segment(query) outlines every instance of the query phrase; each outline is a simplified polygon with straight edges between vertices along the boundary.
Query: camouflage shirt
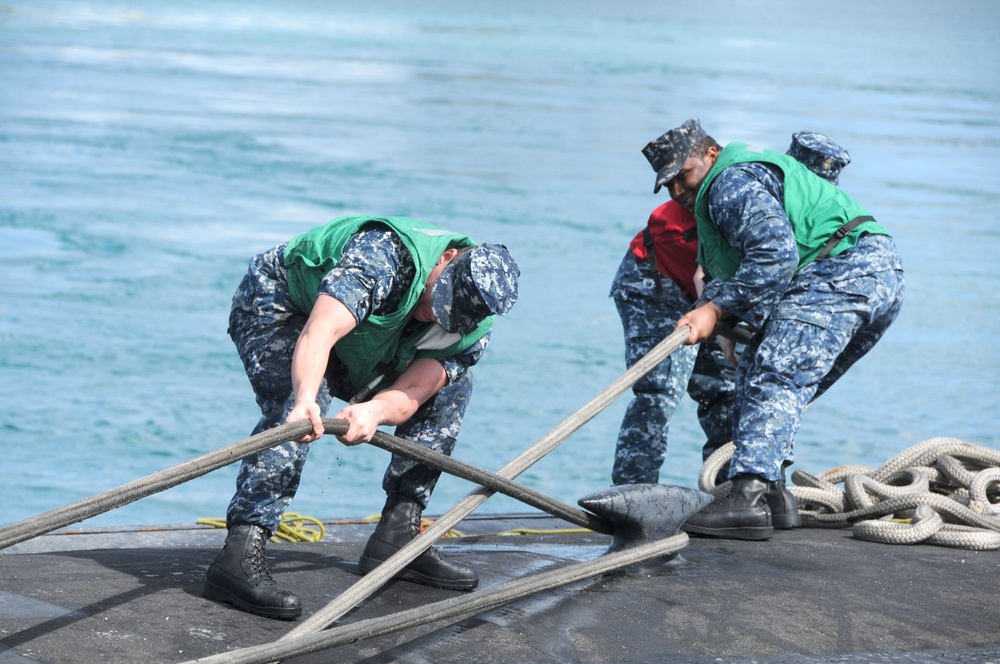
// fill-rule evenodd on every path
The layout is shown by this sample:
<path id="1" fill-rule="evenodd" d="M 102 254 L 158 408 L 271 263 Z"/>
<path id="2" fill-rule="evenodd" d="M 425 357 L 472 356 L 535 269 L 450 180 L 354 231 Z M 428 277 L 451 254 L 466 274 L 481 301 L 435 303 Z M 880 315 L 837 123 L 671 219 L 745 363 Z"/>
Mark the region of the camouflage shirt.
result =
<path id="1" fill-rule="evenodd" d="M 700 301 L 710 300 L 724 311 L 760 329 L 775 310 L 796 273 L 799 257 L 792 225 L 784 209 L 784 183 L 780 169 L 759 161 L 731 165 L 714 180 L 708 193 L 709 215 L 724 239 L 742 255 L 742 261 L 735 275 L 727 282 L 715 279 L 706 284 Z M 849 272 L 832 275 L 822 269 L 806 270 L 799 274 L 799 285 L 808 285 L 808 280 L 846 279 L 887 269 L 901 269 L 901 265 L 874 264 L 864 252 L 858 252 L 858 261 L 852 261 Z"/>
<path id="2" fill-rule="evenodd" d="M 409 252 L 395 234 L 383 227 L 365 229 L 354 235 L 345 246 L 341 257 L 336 266 L 327 273 L 320 284 L 320 292 L 334 297 L 351 311 L 359 323 L 371 315 L 383 315 L 394 311 L 405 296 L 416 274 L 414 262 Z M 490 333 L 464 351 L 451 357 L 438 359 L 445 369 L 449 385 L 477 363 L 488 345 Z"/>

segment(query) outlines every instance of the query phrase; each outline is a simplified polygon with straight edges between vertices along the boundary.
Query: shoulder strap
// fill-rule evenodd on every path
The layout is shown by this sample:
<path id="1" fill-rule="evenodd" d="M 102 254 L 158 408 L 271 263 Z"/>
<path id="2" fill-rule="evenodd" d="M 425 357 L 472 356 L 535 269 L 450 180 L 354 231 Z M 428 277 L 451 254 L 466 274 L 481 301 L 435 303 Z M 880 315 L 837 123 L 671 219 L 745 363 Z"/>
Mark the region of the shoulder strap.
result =
<path id="1" fill-rule="evenodd" d="M 874 217 L 867 215 L 863 215 L 854 218 L 844 224 L 838 228 L 827 242 L 823 249 L 817 256 L 816 260 L 823 260 L 836 246 L 843 239 L 855 228 L 862 223 L 869 221 L 875 221 Z"/>
<path id="2" fill-rule="evenodd" d="M 653 238 L 648 226 L 645 226 L 642 231 L 644 246 L 646 247 L 647 259 L 653 270 L 654 277 L 657 291 L 658 291 L 662 288 L 660 272 L 657 265 L 653 248 Z"/>

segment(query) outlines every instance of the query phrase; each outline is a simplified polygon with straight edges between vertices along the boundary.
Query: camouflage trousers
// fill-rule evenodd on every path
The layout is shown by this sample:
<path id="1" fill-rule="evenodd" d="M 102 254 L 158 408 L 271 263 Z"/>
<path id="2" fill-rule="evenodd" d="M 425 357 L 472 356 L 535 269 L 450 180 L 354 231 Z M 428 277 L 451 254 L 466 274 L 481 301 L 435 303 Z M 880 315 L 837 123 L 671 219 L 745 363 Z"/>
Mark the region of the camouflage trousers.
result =
<path id="1" fill-rule="evenodd" d="M 296 341 L 308 317 L 291 303 L 282 257 L 284 245 L 251 258 L 250 267 L 234 294 L 229 323 L 229 333 L 236 346 L 262 414 L 252 434 L 258 433 L 282 424 L 294 405 L 291 377 L 291 364 Z M 237 479 L 237 487 L 227 512 L 227 524 L 244 523 L 258 525 L 273 533 L 296 493 L 311 444 L 289 442 L 247 457 L 242 462 Z M 395 429 L 397 436 L 448 455 L 453 451 L 472 390 L 471 372 L 466 372 L 460 379 L 447 386 L 420 407 L 411 419 Z M 415 499 L 425 508 L 440 472 L 394 454 L 383 478 L 382 490 Z M 348 401 L 355 392 L 344 372 L 328 371 L 316 400 L 325 416 L 333 397 Z"/>
<path id="2" fill-rule="evenodd" d="M 825 391 L 874 346 L 899 314 L 905 288 L 904 274 L 892 239 L 883 235 L 864 235 L 854 248 L 839 255 L 809 264 L 797 273 L 765 325 L 743 351 L 736 372 L 736 395 L 734 405 L 734 439 L 736 450 L 730 464 L 729 477 L 748 472 L 776 482 L 780 477 L 782 468 L 793 463 L 793 442 L 806 406 Z"/>
<path id="3" fill-rule="evenodd" d="M 635 383 L 632 389 L 634 395 L 626 410 L 618 436 L 612 473 L 613 484 L 656 483 L 665 458 L 670 421 L 685 391 L 698 403 L 698 418 L 706 437 L 703 452 L 703 459 L 732 439 L 730 415 L 734 390 L 734 369 L 727 361 L 721 348 L 713 339 L 694 346 L 682 346 Z M 668 277 L 661 275 L 661 286 L 657 289 L 653 267 L 648 262 L 639 260 L 628 250 L 613 281 L 611 293 L 623 325 L 626 366 L 631 367 L 674 330 L 677 320 L 690 309 L 691 303 L 682 289 Z"/>

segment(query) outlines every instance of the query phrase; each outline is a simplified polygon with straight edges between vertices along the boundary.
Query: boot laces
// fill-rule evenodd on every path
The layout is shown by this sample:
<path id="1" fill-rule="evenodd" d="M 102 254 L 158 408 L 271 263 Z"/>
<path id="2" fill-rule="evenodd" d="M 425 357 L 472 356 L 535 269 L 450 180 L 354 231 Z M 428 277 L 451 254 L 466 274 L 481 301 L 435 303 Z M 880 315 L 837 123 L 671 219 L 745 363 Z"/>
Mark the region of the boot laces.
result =
<path id="1" fill-rule="evenodd" d="M 270 574 L 265 557 L 265 538 L 262 536 L 254 536 L 251 541 L 249 553 L 247 560 L 249 568 L 248 572 L 251 580 L 258 585 L 273 585 L 275 582 Z"/>

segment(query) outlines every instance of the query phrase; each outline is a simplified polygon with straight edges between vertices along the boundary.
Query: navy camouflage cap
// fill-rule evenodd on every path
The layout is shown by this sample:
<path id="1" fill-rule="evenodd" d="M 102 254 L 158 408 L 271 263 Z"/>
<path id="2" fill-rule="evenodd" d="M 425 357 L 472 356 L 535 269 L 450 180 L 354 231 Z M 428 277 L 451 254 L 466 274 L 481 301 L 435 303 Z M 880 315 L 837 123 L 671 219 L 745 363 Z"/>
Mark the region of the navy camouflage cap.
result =
<path id="1" fill-rule="evenodd" d="M 675 177 L 681 169 L 696 144 L 707 136 L 698 119 L 689 119 L 679 127 L 672 129 L 646 145 L 642 151 L 657 175 L 654 186 L 654 194 L 658 192 L 662 186 Z"/>
<path id="2" fill-rule="evenodd" d="M 517 282 L 520 272 L 514 260 L 505 246 L 500 244 L 481 244 L 464 253 L 449 263 L 440 274 L 431 289 L 431 307 L 436 321 L 447 332 L 468 333 L 487 317 L 491 315 L 504 315 L 512 308 L 517 299 Z"/>
<path id="3" fill-rule="evenodd" d="M 805 131 L 793 134 L 792 141 L 787 153 L 803 164 L 813 172 L 836 185 L 839 185 L 839 175 L 843 168 L 851 162 L 848 152 L 833 140 L 821 133 Z"/>

